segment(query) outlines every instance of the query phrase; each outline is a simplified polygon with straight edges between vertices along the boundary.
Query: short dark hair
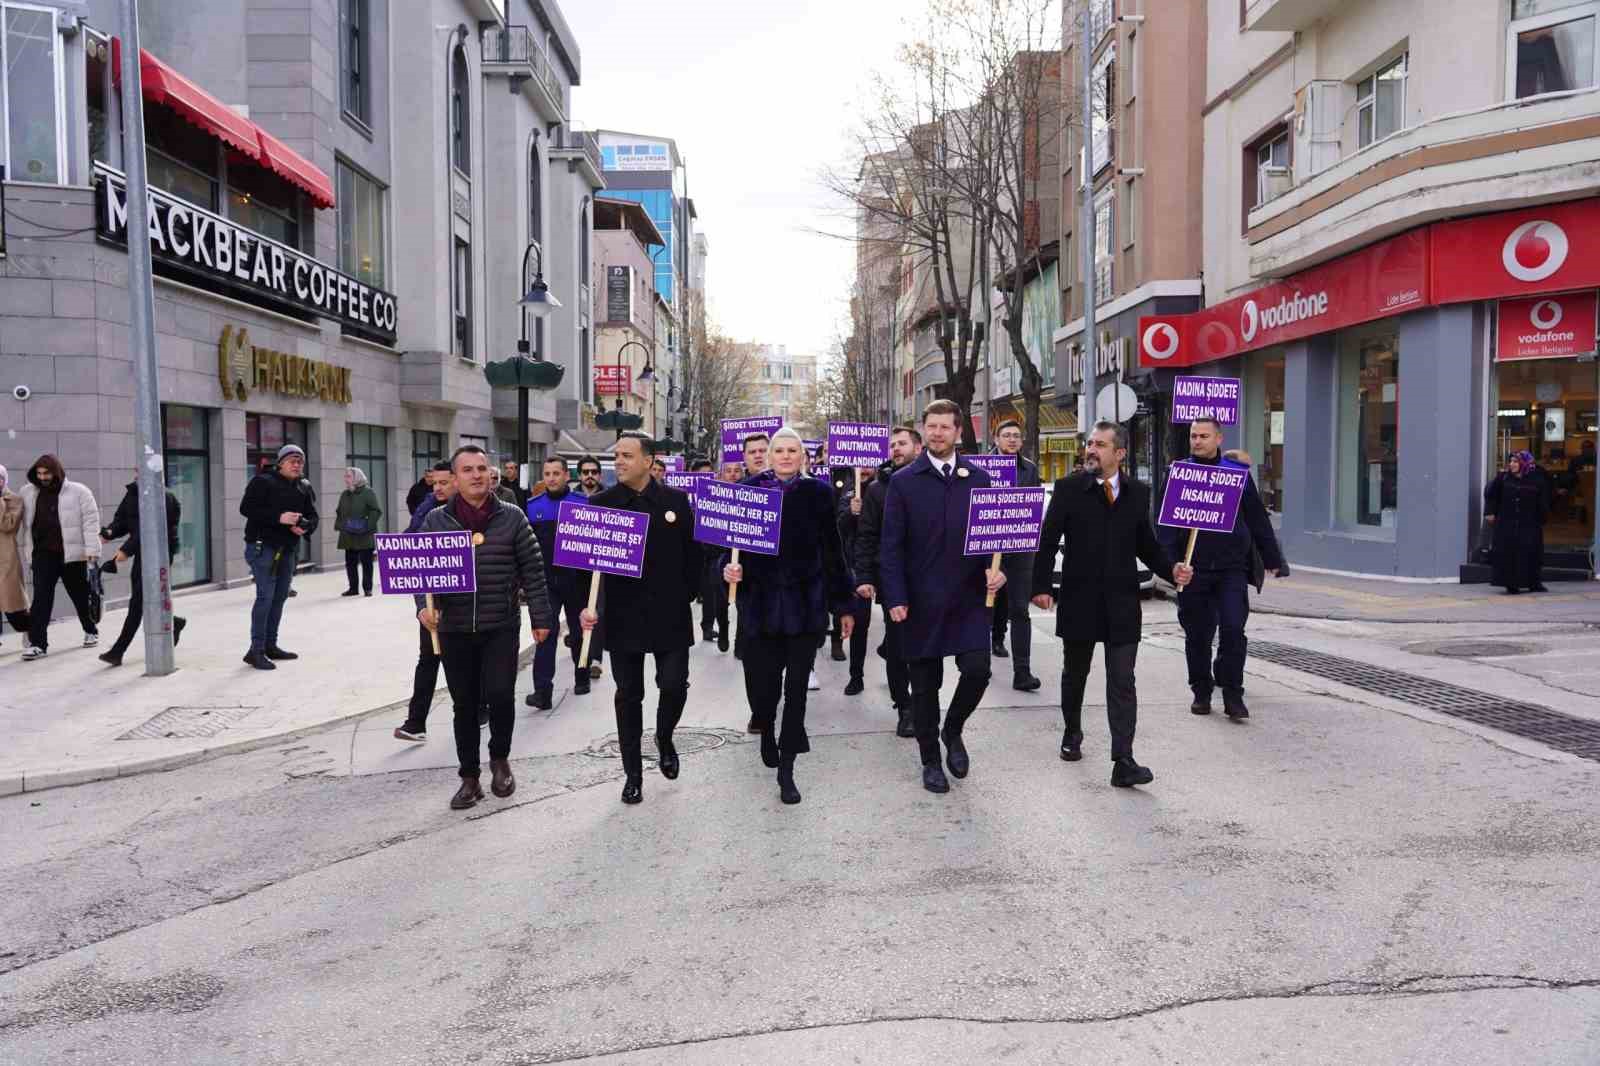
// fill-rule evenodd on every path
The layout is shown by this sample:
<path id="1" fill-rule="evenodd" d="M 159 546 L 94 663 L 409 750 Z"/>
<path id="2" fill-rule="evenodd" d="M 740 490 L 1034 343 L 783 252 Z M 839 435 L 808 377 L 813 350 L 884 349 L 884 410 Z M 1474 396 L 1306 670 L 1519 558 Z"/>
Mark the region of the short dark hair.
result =
<path id="1" fill-rule="evenodd" d="M 1006 418 L 1001 421 L 995 426 L 993 431 L 996 436 L 1001 432 L 1008 428 L 1016 428 L 1021 432 L 1023 427 L 1019 419 L 1013 418 Z"/>
<path id="2" fill-rule="evenodd" d="M 634 431 L 625 431 L 617 439 L 619 443 L 623 440 L 632 440 L 637 441 L 643 453 L 653 458 L 656 453 L 656 442 L 645 433 Z"/>
<path id="3" fill-rule="evenodd" d="M 1113 435 L 1114 448 L 1126 450 L 1127 444 L 1126 432 L 1122 425 L 1115 422 L 1101 420 L 1094 423 L 1091 431 L 1091 435 L 1096 432 L 1110 431 Z"/>
<path id="4" fill-rule="evenodd" d="M 442 460 L 432 465 L 431 472 L 453 472 L 453 467 L 451 462 Z"/>
<path id="5" fill-rule="evenodd" d="M 603 468 L 599 459 L 592 455 L 585 455 L 578 460 L 577 467 L 578 472 L 581 474 L 586 465 L 592 465 L 598 470 L 603 472 Z"/>
<path id="6" fill-rule="evenodd" d="M 935 415 L 950 415 L 955 419 L 958 429 L 961 421 L 961 408 L 954 402 L 947 399 L 936 399 L 925 406 L 922 413 L 921 421 L 924 425 L 929 417 Z"/>
<path id="7" fill-rule="evenodd" d="M 920 431 L 913 426 L 895 426 L 891 433 L 891 438 L 896 434 L 904 433 L 910 435 L 918 444 L 922 444 L 922 437 Z"/>
<path id="8" fill-rule="evenodd" d="M 713 471 L 715 467 L 711 460 L 706 458 L 699 458 L 694 461 L 691 467 L 692 472 L 709 471 Z"/>
<path id="9" fill-rule="evenodd" d="M 653 456 L 652 461 L 652 465 L 660 465 L 665 471 L 666 465 L 664 459 L 658 456 Z"/>
<path id="10" fill-rule="evenodd" d="M 746 447 L 753 441 L 762 440 L 770 442 L 770 435 L 764 432 L 757 432 L 748 435 L 743 438 L 741 448 Z"/>
<path id="11" fill-rule="evenodd" d="M 453 473 L 456 462 L 459 457 L 465 454 L 474 454 L 484 456 L 487 460 L 487 453 L 483 448 L 475 444 L 463 444 L 456 448 L 451 457 L 450 462 L 450 468 Z"/>
<path id="12" fill-rule="evenodd" d="M 553 463 L 561 464 L 563 471 L 567 471 L 567 466 L 566 461 L 558 456 L 551 456 L 544 459 L 540 469 Z"/>
<path id="13" fill-rule="evenodd" d="M 1191 419 L 1190 426 L 1201 424 L 1210 424 L 1219 436 L 1223 433 L 1222 425 L 1218 419 L 1211 417 L 1200 417 Z"/>

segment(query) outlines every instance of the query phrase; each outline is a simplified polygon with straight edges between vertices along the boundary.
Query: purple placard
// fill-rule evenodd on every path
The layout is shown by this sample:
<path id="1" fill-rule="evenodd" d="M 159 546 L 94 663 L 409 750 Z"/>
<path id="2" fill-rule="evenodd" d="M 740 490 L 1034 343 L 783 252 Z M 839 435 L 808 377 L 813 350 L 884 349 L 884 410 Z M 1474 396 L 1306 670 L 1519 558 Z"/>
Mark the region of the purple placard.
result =
<path id="1" fill-rule="evenodd" d="M 695 519 L 694 540 L 727 549 L 738 549 L 766 555 L 778 555 L 781 526 L 782 490 L 777 488 L 707 480 L 700 485 L 695 500 Z"/>
<path id="2" fill-rule="evenodd" d="M 1247 468 L 1227 463 L 1211 465 L 1178 460 L 1170 466 L 1158 522 L 1162 525 L 1206 531 L 1229 533 L 1233 531 L 1249 475 Z"/>
<path id="3" fill-rule="evenodd" d="M 713 478 L 713 474 L 704 471 L 696 472 L 674 472 L 670 470 L 663 476 L 663 482 L 666 486 L 686 492 L 691 498 L 691 503 L 696 495 L 696 483 L 702 479 Z"/>
<path id="4" fill-rule="evenodd" d="M 566 568 L 593 571 L 633 578 L 641 577 L 650 518 L 647 513 L 600 506 L 568 497 L 559 504 L 554 553 L 554 565 Z"/>
<path id="5" fill-rule="evenodd" d="M 1016 456 L 991 454 L 962 456 L 972 465 L 983 470 L 989 475 L 992 487 L 1011 487 L 1016 485 L 1018 465 Z"/>
<path id="6" fill-rule="evenodd" d="M 1214 419 L 1225 426 L 1239 423 L 1240 379 L 1197 376 L 1179 376 L 1174 378 L 1172 422 L 1177 423 L 1188 423 L 1198 419 Z"/>
<path id="7" fill-rule="evenodd" d="M 827 443 L 828 462 L 832 466 L 843 466 L 875 468 L 889 458 L 889 426 L 867 423 L 843 422 L 830 422 Z"/>
<path id="8" fill-rule="evenodd" d="M 743 441 L 746 436 L 756 433 L 765 433 L 770 435 L 782 427 L 782 419 L 778 417 L 762 416 L 736 419 L 722 419 L 721 427 L 722 462 L 744 462 Z"/>
<path id="9" fill-rule="evenodd" d="M 663 462 L 666 472 L 671 473 L 677 472 L 680 473 L 684 471 L 685 465 L 684 457 L 681 455 L 665 455 L 656 457 Z"/>
<path id="10" fill-rule="evenodd" d="M 970 493 L 967 528 L 964 555 L 987 555 L 1038 551 L 1045 508 L 1045 495 L 1042 487 L 1024 488 L 1000 487 L 996 488 L 973 488 Z"/>
<path id="11" fill-rule="evenodd" d="M 375 534 L 376 552 L 382 595 L 444 594 L 474 592 L 476 587 L 472 534 L 464 530 L 432 532 Z"/>

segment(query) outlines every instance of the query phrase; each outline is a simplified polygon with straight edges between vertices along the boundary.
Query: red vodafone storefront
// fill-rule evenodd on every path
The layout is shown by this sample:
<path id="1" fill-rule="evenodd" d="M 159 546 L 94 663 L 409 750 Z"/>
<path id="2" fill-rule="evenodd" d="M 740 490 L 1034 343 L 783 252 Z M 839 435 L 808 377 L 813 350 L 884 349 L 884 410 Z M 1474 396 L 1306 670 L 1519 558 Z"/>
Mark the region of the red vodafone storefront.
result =
<path id="1" fill-rule="evenodd" d="M 1546 560 L 1554 578 L 1592 573 L 1596 492 L 1595 440 L 1600 417 L 1600 374 L 1594 357 L 1600 314 L 1600 197 L 1431 224 L 1390 238 L 1190 315 L 1144 317 L 1139 324 L 1140 366 L 1166 372 L 1236 375 L 1245 382 L 1241 422 L 1229 438 L 1251 454 L 1258 482 L 1293 560 L 1305 566 L 1343 572 L 1428 580 L 1481 580 L 1482 490 L 1512 452 L 1530 450 L 1547 473 L 1552 495 Z"/>

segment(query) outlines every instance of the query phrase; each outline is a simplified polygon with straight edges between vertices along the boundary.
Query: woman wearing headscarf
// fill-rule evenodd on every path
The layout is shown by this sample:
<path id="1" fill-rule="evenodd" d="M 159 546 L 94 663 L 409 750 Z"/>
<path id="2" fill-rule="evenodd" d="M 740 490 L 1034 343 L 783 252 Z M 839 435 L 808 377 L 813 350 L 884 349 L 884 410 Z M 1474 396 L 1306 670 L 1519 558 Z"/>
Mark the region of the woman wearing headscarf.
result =
<path id="1" fill-rule="evenodd" d="M 1494 526 L 1493 544 L 1490 555 L 1492 569 L 1491 584 L 1503 587 L 1507 594 L 1517 594 L 1524 590 L 1547 591 L 1541 580 L 1543 546 L 1543 527 L 1549 512 L 1549 504 L 1544 485 L 1529 451 L 1520 451 L 1509 458 L 1506 471 L 1499 474 L 1485 489 L 1485 520 Z"/>
<path id="2" fill-rule="evenodd" d="M 0 612 L 15 630 L 22 635 L 26 648 L 31 625 L 18 540 L 23 518 L 23 500 L 9 487 L 7 469 L 0 465 Z"/>
<path id="3" fill-rule="evenodd" d="M 344 552 L 348 589 L 340 595 L 353 598 L 360 590 L 367 596 L 372 596 L 375 537 L 383 511 L 379 499 L 369 483 L 366 473 L 359 468 L 347 467 L 344 477 L 346 487 L 341 495 L 336 511 L 336 524 L 339 534 L 337 547 Z M 357 582 L 358 564 L 360 569 L 361 585 L 359 591 Z"/>
<path id="4" fill-rule="evenodd" d="M 786 426 L 771 437 L 768 469 L 745 480 L 745 484 L 779 488 L 783 494 L 778 555 L 742 552 L 740 565 L 725 565 L 724 580 L 739 587 L 740 628 L 745 685 L 753 722 L 761 728 L 760 757 L 768 768 L 777 768 L 781 800 L 788 805 L 802 801 L 792 773 L 796 755 L 810 750 L 805 724 L 807 685 L 820 641 L 830 626 L 830 615 L 838 616 L 845 639 L 852 633 L 853 591 L 838 532 L 830 483 L 805 476 L 806 452 L 801 434 Z M 780 697 L 783 707 L 782 731 L 774 730 Z"/>

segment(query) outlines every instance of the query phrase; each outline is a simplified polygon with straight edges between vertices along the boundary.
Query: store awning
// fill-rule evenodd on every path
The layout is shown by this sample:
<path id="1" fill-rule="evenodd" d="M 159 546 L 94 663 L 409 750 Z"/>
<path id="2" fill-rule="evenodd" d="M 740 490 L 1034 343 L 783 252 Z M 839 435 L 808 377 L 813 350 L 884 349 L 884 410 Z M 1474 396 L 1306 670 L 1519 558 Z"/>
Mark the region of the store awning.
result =
<path id="1" fill-rule="evenodd" d="M 269 169 L 306 192 L 318 208 L 332 207 L 334 203 L 333 185 L 327 175 L 259 126 L 207 92 L 175 69 L 147 51 L 141 50 L 140 75 L 143 96 L 146 100 L 168 108 L 186 121 L 216 137 L 247 158 Z M 121 76 L 121 40 L 113 37 L 112 58 L 113 73 L 119 87 Z"/>

